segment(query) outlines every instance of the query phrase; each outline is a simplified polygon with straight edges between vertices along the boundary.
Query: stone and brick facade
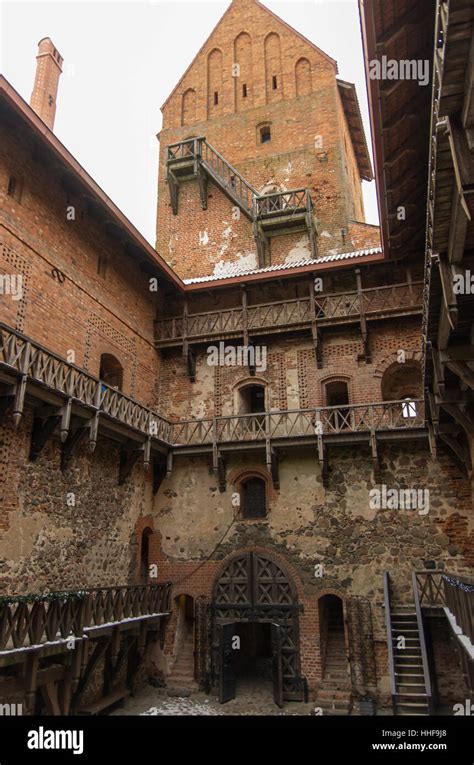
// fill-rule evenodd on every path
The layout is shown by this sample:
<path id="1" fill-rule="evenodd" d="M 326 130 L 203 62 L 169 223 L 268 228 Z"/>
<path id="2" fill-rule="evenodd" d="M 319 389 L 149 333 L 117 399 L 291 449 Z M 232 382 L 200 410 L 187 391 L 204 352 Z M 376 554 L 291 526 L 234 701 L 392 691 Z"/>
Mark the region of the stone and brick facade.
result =
<path id="1" fill-rule="evenodd" d="M 357 700 L 369 693 L 379 707 L 390 707 L 391 695 L 384 604 L 384 572 L 390 572 L 393 599 L 403 607 L 412 603 L 411 574 L 423 570 L 468 575 L 474 563 L 470 480 L 441 444 L 437 450 L 423 419 L 421 323 L 422 261 L 414 257 L 389 263 L 380 248 L 379 230 L 365 223 L 360 181 L 371 173 L 354 87 L 337 79 L 337 63 L 254 0 L 234 0 L 162 108 L 156 253 L 152 250 L 56 141 L 8 84 L 1 82 L 0 165 L 0 276 L 22 275 L 21 300 L 2 293 L 2 339 L 8 329 L 42 346 L 62 364 L 88 374 L 100 393 L 106 384 L 125 406 L 140 406 L 161 415 L 173 435 L 156 438 L 118 409 L 108 430 L 100 427 L 94 451 L 83 440 L 64 462 L 64 441 L 52 418 L 64 416 L 53 380 L 48 395 L 38 393 L 34 376 L 23 370 L 28 390 L 17 428 L 6 405 L 0 429 L 0 587 L 4 594 L 152 583 L 157 579 L 172 582 L 171 614 L 159 639 L 148 644 L 147 669 L 164 682 L 176 664 L 188 630 L 194 639 L 194 681 L 223 691 L 222 637 L 225 625 L 252 623 L 264 644 L 271 619 L 283 630 L 283 689 L 287 700 L 308 696 L 324 709 L 329 702 L 357 710 Z M 180 183 L 178 213 L 173 213 L 167 176 L 168 145 L 202 136 L 263 195 L 308 188 L 317 230 L 317 252 L 310 251 L 307 234 L 284 231 L 271 238 L 268 269 L 260 268 L 252 225 L 211 179 L 204 210 L 197 178 Z M 429 630 L 440 704 L 454 704 L 468 693 L 455 650 L 446 650 L 444 631 Z M 209 363 L 209 349 L 221 342 L 231 347 L 248 342 L 265 349 L 265 368 Z M 429 507 L 374 506 L 372 492 L 383 489 L 429 491 Z M 243 500 L 247 480 L 260 479 L 265 489 L 264 517 L 245 518 Z M 74 424 L 89 432 L 80 398 L 68 389 Z M 13 395 L 4 343 L 0 382 L 4 397 Z M 139 461 L 124 469 L 131 454 L 152 449 L 148 473 Z M 228 312 L 240 323 L 215 330 L 214 319 Z M 189 322 L 197 315 L 205 328 L 193 338 Z M 292 420 L 311 424 L 311 430 L 288 432 Z M 101 694 L 95 679 L 83 697 L 90 701 Z M 330 656 L 339 680 L 331 697 Z M 250 313 L 276 317 L 249 323 Z M 270 127 L 270 140 L 262 141 L 261 127 Z M 297 302 L 300 320 L 288 318 Z M 37 437 L 50 422 L 49 439 Z M 324 415 L 323 438 L 316 427 Z"/>

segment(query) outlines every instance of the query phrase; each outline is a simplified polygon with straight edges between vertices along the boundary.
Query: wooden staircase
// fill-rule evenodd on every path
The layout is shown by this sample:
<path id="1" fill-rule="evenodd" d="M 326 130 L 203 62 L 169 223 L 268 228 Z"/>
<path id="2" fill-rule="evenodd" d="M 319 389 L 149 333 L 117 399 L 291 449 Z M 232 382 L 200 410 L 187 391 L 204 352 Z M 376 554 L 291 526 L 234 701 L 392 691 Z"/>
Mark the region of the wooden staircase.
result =
<path id="1" fill-rule="evenodd" d="M 392 701 L 395 715 L 429 715 L 432 711 L 432 701 L 431 682 L 425 641 L 422 615 L 415 575 L 413 579 L 413 604 L 394 605 L 392 601 L 389 572 L 384 572 L 384 586 L 387 634 Z"/>
<path id="2" fill-rule="evenodd" d="M 194 677 L 194 641 L 193 630 L 187 632 L 170 673 L 167 677 L 166 681 L 168 689 L 174 693 L 181 691 L 191 692 L 198 689 L 198 685 Z"/>
<path id="3" fill-rule="evenodd" d="M 420 638 L 416 613 L 413 606 L 397 606 L 391 613 L 396 700 L 396 713 L 400 715 L 429 715 L 428 697 L 423 667 L 423 661 Z"/>
<path id="4" fill-rule="evenodd" d="M 307 230 L 310 242 L 312 257 L 316 257 L 316 228 L 314 220 L 312 200 L 308 189 L 303 188 L 262 195 L 203 137 L 197 137 L 167 146 L 167 177 L 173 214 L 178 215 L 179 189 L 181 182 L 196 179 L 198 183 L 202 209 L 207 210 L 208 194 L 208 181 L 211 180 L 252 223 L 252 232 L 256 243 L 260 267 L 268 264 L 268 239 L 273 236 Z"/>

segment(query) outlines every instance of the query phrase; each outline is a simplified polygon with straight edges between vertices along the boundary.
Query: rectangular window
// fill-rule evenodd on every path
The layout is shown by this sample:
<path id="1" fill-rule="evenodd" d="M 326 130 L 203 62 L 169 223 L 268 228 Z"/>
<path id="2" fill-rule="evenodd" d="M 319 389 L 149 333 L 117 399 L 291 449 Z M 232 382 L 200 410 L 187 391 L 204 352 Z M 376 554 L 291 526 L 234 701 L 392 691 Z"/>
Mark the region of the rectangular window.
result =
<path id="1" fill-rule="evenodd" d="M 260 128 L 260 142 L 263 143 L 269 142 L 271 139 L 271 131 L 270 126 L 264 126 Z"/>
<path id="2" fill-rule="evenodd" d="M 243 98 L 246 98 L 247 96 L 247 85 L 245 84 L 243 84 L 242 89 Z"/>
<path id="3" fill-rule="evenodd" d="M 216 90 L 214 93 L 214 105 L 217 105 L 218 103 L 218 93 Z"/>
<path id="4" fill-rule="evenodd" d="M 277 76 L 275 75 L 273 75 L 272 80 L 272 84 L 273 90 L 276 90 L 277 88 Z"/>
<path id="5" fill-rule="evenodd" d="M 23 185 L 22 181 L 13 175 L 9 177 L 7 193 L 11 197 L 20 203 L 21 202 Z"/>
<path id="6" fill-rule="evenodd" d="M 107 259 L 105 255 L 99 255 L 98 259 L 97 270 L 98 275 L 102 277 L 103 278 L 105 278 L 106 274 L 107 264 Z"/>

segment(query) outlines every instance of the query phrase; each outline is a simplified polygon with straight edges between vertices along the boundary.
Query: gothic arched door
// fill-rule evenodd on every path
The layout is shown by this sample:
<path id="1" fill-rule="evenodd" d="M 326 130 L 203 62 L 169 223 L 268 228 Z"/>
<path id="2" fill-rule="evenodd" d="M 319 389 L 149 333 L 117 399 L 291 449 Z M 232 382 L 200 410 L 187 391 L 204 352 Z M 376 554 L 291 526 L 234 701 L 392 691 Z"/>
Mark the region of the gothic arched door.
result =
<path id="1" fill-rule="evenodd" d="M 280 656 L 275 658 L 281 661 L 281 695 L 284 700 L 302 700 L 302 684 L 300 672 L 298 621 L 298 603 L 296 589 L 290 578 L 274 560 L 260 553 L 249 552 L 232 557 L 216 581 L 213 596 L 213 673 L 215 682 L 219 685 L 221 701 L 229 700 L 235 693 L 235 679 L 232 669 L 232 650 L 229 646 L 229 641 L 232 637 L 232 624 L 240 622 L 265 622 L 278 626 L 279 640 L 274 642 L 279 644 Z M 274 692 L 277 699 L 276 680 L 274 676 Z"/>

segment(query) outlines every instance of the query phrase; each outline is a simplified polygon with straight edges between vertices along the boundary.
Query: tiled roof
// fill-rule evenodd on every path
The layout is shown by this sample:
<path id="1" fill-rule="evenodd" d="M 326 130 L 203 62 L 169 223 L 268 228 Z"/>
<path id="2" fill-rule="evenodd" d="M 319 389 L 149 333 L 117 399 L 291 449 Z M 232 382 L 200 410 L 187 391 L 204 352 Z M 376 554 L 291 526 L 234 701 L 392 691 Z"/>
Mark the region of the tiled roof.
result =
<path id="1" fill-rule="evenodd" d="M 382 253 L 382 247 L 374 247 L 366 249 L 343 253 L 328 255 L 313 259 L 307 259 L 299 261 L 269 266 L 265 268 L 255 269 L 243 269 L 236 266 L 230 266 L 223 272 L 215 274 L 183 280 L 185 284 L 194 284 L 251 275 L 268 273 L 313 265 L 318 265 L 343 260 L 348 260 L 360 257 Z"/>

